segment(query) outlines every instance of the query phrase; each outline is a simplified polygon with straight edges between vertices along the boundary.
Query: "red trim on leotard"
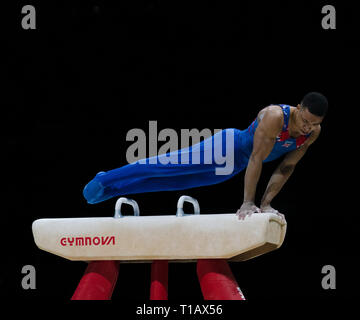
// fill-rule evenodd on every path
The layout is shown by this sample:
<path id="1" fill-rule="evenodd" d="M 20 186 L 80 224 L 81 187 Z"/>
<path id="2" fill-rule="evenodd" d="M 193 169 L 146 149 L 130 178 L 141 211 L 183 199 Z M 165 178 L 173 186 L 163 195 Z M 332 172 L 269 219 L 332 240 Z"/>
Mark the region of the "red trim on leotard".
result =
<path id="1" fill-rule="evenodd" d="M 289 137 L 289 132 L 287 129 L 286 131 L 282 131 L 278 136 L 278 141 L 284 141 L 288 139 L 289 139 L 290 135 Z"/>
<path id="2" fill-rule="evenodd" d="M 303 145 L 308 138 L 307 136 L 303 135 L 302 135 L 297 138 L 296 139 L 296 147 L 298 148 Z"/>

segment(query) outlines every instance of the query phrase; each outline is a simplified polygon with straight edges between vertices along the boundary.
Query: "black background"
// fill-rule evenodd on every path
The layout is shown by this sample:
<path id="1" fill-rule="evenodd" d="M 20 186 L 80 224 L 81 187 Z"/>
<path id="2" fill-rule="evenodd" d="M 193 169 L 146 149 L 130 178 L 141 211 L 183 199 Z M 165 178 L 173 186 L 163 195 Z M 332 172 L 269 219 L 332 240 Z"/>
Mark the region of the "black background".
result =
<path id="1" fill-rule="evenodd" d="M 293 175 L 273 202 L 273 206 L 286 215 L 288 230 L 283 246 L 278 250 L 246 262 L 229 264 L 247 300 L 273 299 L 310 300 L 353 297 L 355 293 L 358 224 L 356 199 L 351 196 L 351 183 L 356 181 L 357 138 L 350 130 L 356 130 L 358 46 L 356 39 L 355 11 L 351 3 L 291 1 L 245 1 L 229 3 L 214 1 L 122 1 L 115 4 L 98 1 L 74 2 L 34 3 L 37 15 L 36 31 L 21 29 L 21 7 L 27 3 L 17 3 L 7 9 L 2 65 L 5 82 L 1 100 L 3 161 L 2 172 L 3 190 L 2 231 L 1 296 L 22 301 L 69 301 L 86 267 L 84 262 L 72 262 L 39 250 L 33 242 L 31 223 L 38 218 L 67 217 L 105 217 L 113 215 L 114 199 L 95 205 L 88 205 L 82 195 L 83 186 L 98 172 L 110 170 L 126 164 L 125 151 L 131 143 L 126 141 L 126 133 L 134 127 L 147 131 L 149 120 L 158 120 L 158 129 L 173 128 L 179 133 L 181 128 L 246 128 L 262 107 L 272 103 L 296 105 L 308 91 L 319 91 L 328 97 L 330 110 L 323 123 L 321 136 L 298 165 Z M 244 171 L 228 181 L 217 185 L 181 191 L 131 195 L 139 204 L 142 214 L 173 214 L 180 194 L 194 196 L 199 202 L 203 213 L 234 213 L 242 204 Z M 130 300 L 149 301 L 150 264 L 122 264 L 113 300 Z M 169 264 L 169 301 L 203 301 L 194 264 Z M 326 4 L 334 4 L 337 14 L 337 30 L 324 30 L 321 26 L 321 7 Z M 36 267 L 37 290 L 23 290 L 21 286 L 21 267 L 29 264 Z M 336 268 L 337 290 L 324 290 L 321 286 L 321 267 L 330 264 Z M 278 161 L 264 165 L 257 191 L 258 202 Z"/>

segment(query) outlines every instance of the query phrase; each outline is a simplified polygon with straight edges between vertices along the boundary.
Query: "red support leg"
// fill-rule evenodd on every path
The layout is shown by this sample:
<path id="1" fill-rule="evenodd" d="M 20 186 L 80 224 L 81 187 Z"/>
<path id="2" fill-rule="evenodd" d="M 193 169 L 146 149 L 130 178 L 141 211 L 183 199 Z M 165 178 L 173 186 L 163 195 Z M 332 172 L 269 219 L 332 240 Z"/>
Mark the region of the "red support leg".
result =
<path id="1" fill-rule="evenodd" d="M 118 261 L 94 261 L 89 263 L 84 274 L 73 295 L 71 300 L 110 300 L 118 277 L 119 265 Z"/>
<path id="2" fill-rule="evenodd" d="M 197 273 L 203 295 L 205 300 L 246 300 L 240 289 L 235 278 L 232 273 L 230 268 L 226 260 L 220 259 L 205 259 L 197 261 Z"/>
<path id="3" fill-rule="evenodd" d="M 168 300 L 168 261 L 166 260 L 156 260 L 152 262 L 151 267 L 151 279 L 150 296 L 150 300 Z"/>

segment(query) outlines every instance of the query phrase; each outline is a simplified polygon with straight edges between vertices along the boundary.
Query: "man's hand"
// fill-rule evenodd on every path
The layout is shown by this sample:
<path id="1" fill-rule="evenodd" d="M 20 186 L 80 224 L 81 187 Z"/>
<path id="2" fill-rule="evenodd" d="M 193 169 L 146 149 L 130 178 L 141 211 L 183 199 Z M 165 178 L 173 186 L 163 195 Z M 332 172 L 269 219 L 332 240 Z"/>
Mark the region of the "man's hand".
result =
<path id="1" fill-rule="evenodd" d="M 269 205 L 261 205 L 260 210 L 261 208 L 261 212 L 267 212 L 277 214 L 282 220 L 286 221 L 285 218 L 285 216 L 279 212 L 279 211 L 273 208 Z"/>
<path id="2" fill-rule="evenodd" d="M 241 207 L 236 213 L 236 216 L 237 214 L 239 220 L 244 220 L 246 216 L 250 216 L 254 213 L 261 213 L 261 212 L 260 208 L 256 207 L 256 205 L 252 202 L 246 201 L 248 202 L 244 202 Z"/>

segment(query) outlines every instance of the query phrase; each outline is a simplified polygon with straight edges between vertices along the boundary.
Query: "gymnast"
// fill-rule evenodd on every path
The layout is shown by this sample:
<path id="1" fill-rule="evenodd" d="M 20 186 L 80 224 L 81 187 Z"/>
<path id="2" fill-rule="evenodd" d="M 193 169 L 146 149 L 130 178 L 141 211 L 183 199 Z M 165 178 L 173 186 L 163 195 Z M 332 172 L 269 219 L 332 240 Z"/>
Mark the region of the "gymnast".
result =
<path id="1" fill-rule="evenodd" d="M 191 147 L 156 156 L 160 161 L 139 161 L 105 172 L 100 172 L 84 187 L 83 194 L 88 203 L 97 203 L 121 195 L 148 192 L 180 190 L 216 184 L 229 179 L 246 168 L 245 177 L 243 202 L 236 214 L 240 220 L 254 213 L 269 212 L 275 213 L 284 219 L 284 215 L 271 206 L 271 201 L 277 195 L 293 172 L 297 163 L 304 155 L 309 147 L 319 136 L 321 129 L 321 124 L 328 110 L 328 102 L 325 96 L 317 92 L 310 92 L 304 96 L 300 104 L 295 107 L 281 104 L 268 106 L 259 111 L 256 118 L 246 130 L 233 129 L 225 129 Z M 261 174 L 263 163 L 277 159 L 283 155 L 285 156 L 272 175 L 263 196 L 259 208 L 255 203 L 256 188 Z M 234 168 L 230 174 L 217 174 L 216 170 L 219 166 L 215 159 L 215 152 L 212 152 L 212 161 L 205 161 L 205 155 L 209 146 L 233 153 Z M 174 163 L 161 161 L 163 157 L 176 155 L 180 160 L 185 153 L 191 154 L 197 152 L 200 156 L 200 162 Z M 230 133 L 234 140 L 233 148 L 226 150 L 226 140 Z M 216 143 L 220 140 L 221 144 Z M 214 143 L 206 143 L 210 141 Z"/>

